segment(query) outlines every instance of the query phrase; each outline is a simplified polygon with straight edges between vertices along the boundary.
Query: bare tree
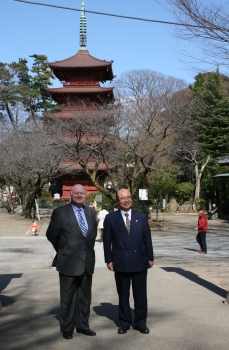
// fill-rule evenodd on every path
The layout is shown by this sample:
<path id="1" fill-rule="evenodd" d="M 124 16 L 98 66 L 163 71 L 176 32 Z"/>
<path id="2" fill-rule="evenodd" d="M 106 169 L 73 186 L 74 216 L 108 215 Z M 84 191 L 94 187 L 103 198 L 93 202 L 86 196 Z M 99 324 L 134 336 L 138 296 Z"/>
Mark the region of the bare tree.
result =
<path id="1" fill-rule="evenodd" d="M 171 151 L 175 147 L 174 140 L 175 135 L 183 130 L 184 131 L 189 111 L 192 103 L 191 96 L 184 81 L 148 70 L 142 70 L 140 71 L 133 71 L 123 74 L 117 84 L 117 97 L 122 107 L 119 115 L 118 130 L 116 136 L 131 156 L 133 160 L 134 167 L 128 167 L 126 174 L 130 188 L 135 192 L 139 184 L 154 167 L 159 167 L 163 160 Z"/>
<path id="2" fill-rule="evenodd" d="M 66 152 L 62 167 L 72 171 L 83 170 L 89 177 L 98 190 L 111 199 L 115 201 L 115 191 L 123 186 L 128 186 L 134 195 L 148 173 L 159 166 L 164 157 L 171 153 L 171 149 L 175 147 L 175 135 L 185 129 L 192 104 L 192 96 L 184 81 L 162 75 L 149 70 L 125 72 L 116 83 L 116 102 L 113 106 L 105 105 L 95 106 L 85 102 L 81 104 L 73 101 L 58 115 L 47 114 L 47 129 L 51 137 L 55 138 L 62 145 Z M 111 190 L 104 186 L 104 180 L 101 182 L 101 173 L 106 176 L 106 183 L 110 184 Z"/>
<path id="3" fill-rule="evenodd" d="M 183 143 L 181 139 L 177 141 L 177 146 L 176 155 L 182 159 L 184 161 L 186 161 L 190 163 L 192 167 L 195 177 L 195 194 L 194 198 L 197 200 L 200 199 L 201 181 L 204 171 L 206 168 L 210 160 L 210 155 L 205 156 L 205 158 L 201 157 L 200 158 L 201 150 L 201 145 L 196 141 L 195 140 L 193 134 L 192 134 L 191 138 L 190 135 L 186 135 L 186 138 Z"/>
<path id="4" fill-rule="evenodd" d="M 175 28 L 175 35 L 180 38 L 190 42 L 191 41 L 197 44 L 199 50 L 204 58 L 204 61 L 214 65 L 228 65 L 229 49 L 229 7 L 228 2 L 222 1 L 183 0 L 157 0 L 162 4 L 167 4 L 166 9 L 174 14 L 177 22 L 182 25 Z M 198 63 L 201 63 L 201 58 L 191 56 L 198 59 Z"/>
<path id="5" fill-rule="evenodd" d="M 20 127 L 8 129 L 6 127 L 2 128 L 0 139 L 0 174 L 5 180 L 6 184 L 14 187 L 21 201 L 22 207 L 22 214 L 26 217 L 31 217 L 31 211 L 34 204 L 34 199 L 40 196 L 44 185 L 48 183 L 50 178 L 57 175 L 59 168 L 60 161 L 62 157 L 59 146 L 44 133 L 40 133 L 37 124 L 31 122 L 30 124 L 21 124 Z M 41 124 L 39 129 L 42 129 Z"/>

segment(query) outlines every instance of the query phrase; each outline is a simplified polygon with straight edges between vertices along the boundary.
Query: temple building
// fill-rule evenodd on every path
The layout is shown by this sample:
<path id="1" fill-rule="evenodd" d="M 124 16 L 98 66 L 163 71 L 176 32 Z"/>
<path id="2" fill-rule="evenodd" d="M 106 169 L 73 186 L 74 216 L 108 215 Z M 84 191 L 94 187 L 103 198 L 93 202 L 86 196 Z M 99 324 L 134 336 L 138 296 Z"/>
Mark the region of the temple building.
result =
<path id="1" fill-rule="evenodd" d="M 96 110 L 99 105 L 113 103 L 114 99 L 113 91 L 113 87 L 102 87 L 101 84 L 114 79 L 112 68 L 113 61 L 100 60 L 90 55 L 87 48 L 86 22 L 85 9 L 85 1 L 82 0 L 82 7 L 80 21 L 80 47 L 77 53 L 73 56 L 60 61 L 48 62 L 48 65 L 58 79 L 62 83 L 62 87 L 58 88 L 47 88 L 46 90 L 51 96 L 61 107 L 60 111 L 52 114 L 52 118 L 60 118 L 63 120 L 66 118 L 71 118 L 71 114 L 73 110 L 80 110 L 82 103 L 90 110 Z M 63 175 L 61 179 L 61 198 L 67 199 L 70 198 L 70 190 L 73 185 L 79 183 L 86 187 L 87 193 L 92 193 L 98 191 L 76 160 L 72 160 L 73 163 L 74 173 Z M 89 169 L 93 170 L 93 160 L 87 164 Z M 99 171 L 105 171 L 105 167 L 101 164 Z M 69 105 L 68 101 L 71 101 L 71 107 L 69 110 Z M 50 117 L 48 112 L 45 117 Z"/>

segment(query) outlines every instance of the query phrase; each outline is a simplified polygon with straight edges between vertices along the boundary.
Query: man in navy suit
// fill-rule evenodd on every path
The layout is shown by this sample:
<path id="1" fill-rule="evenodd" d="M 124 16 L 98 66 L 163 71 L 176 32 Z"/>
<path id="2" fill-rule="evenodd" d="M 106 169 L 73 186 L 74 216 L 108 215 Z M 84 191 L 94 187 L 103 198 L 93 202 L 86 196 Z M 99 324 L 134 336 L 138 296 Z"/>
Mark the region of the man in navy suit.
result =
<path id="1" fill-rule="evenodd" d="M 95 259 L 94 245 L 97 233 L 96 214 L 95 210 L 84 205 L 86 197 L 86 190 L 82 185 L 78 184 L 72 187 L 71 192 L 71 203 L 60 207 L 54 210 L 51 219 L 46 235 L 48 239 L 52 244 L 57 254 L 54 260 L 55 265 L 59 273 L 60 289 L 60 327 L 65 339 L 73 339 L 74 326 L 76 328 L 77 333 L 82 333 L 88 336 L 94 336 L 97 334 L 89 328 L 89 319 L 91 299 L 92 276 L 94 271 Z"/>
<path id="2" fill-rule="evenodd" d="M 115 278 L 119 300 L 119 316 L 120 326 L 118 330 L 118 334 L 124 334 L 129 330 L 132 323 L 129 299 L 130 286 L 132 281 L 133 294 L 135 309 L 134 328 L 144 334 L 148 334 L 150 329 L 146 326 L 147 312 L 147 270 L 153 266 L 154 259 L 151 233 L 146 215 L 131 209 L 132 203 L 132 198 L 130 192 L 125 189 L 120 189 L 117 194 L 117 202 L 119 206 L 119 210 L 107 215 L 104 222 L 104 249 L 105 261 L 109 270 L 115 272 Z"/>

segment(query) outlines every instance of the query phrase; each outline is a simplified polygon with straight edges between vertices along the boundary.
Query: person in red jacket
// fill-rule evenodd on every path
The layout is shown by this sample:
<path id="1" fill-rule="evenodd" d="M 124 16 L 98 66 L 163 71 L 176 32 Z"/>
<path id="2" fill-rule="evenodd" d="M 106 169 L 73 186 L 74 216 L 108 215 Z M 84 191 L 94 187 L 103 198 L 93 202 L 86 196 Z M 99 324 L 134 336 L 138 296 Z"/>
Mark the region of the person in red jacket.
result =
<path id="1" fill-rule="evenodd" d="M 206 233 L 207 235 L 208 226 L 207 219 L 204 213 L 203 208 L 198 208 L 198 212 L 199 216 L 198 221 L 198 225 L 195 230 L 198 230 L 198 235 L 197 233 L 196 239 L 200 247 L 199 253 L 203 254 L 207 254 Z"/>

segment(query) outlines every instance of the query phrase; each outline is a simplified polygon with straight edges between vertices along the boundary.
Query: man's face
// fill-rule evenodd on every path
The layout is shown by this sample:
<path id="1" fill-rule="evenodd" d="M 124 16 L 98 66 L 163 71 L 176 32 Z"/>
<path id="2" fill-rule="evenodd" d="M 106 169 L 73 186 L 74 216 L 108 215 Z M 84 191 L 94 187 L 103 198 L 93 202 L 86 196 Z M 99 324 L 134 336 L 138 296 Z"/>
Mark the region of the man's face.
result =
<path id="1" fill-rule="evenodd" d="M 85 188 L 81 185 L 76 185 L 72 187 L 71 194 L 71 201 L 75 206 L 80 207 L 84 204 L 86 197 L 86 192 Z"/>
<path id="2" fill-rule="evenodd" d="M 128 212 L 130 209 L 132 205 L 132 199 L 131 195 L 129 191 L 125 189 L 123 189 L 118 191 L 118 204 L 120 208 L 121 209 L 126 212 Z"/>
<path id="3" fill-rule="evenodd" d="M 203 213 L 203 210 L 199 210 L 198 213 L 200 217 Z"/>

